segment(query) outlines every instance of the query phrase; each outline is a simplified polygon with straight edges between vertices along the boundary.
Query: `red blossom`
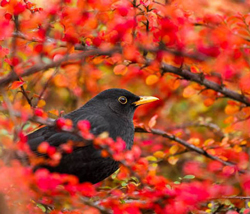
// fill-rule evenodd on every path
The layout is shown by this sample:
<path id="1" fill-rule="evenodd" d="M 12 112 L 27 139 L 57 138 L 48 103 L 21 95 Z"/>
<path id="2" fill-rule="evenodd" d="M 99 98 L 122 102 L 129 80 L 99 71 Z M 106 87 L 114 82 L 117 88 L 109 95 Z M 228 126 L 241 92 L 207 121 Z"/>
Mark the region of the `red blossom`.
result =
<path id="1" fill-rule="evenodd" d="M 119 7 L 117 8 L 118 12 L 121 16 L 126 16 L 128 14 L 129 10 L 128 8 L 123 6 L 124 7 Z"/>
<path id="2" fill-rule="evenodd" d="M 91 125 L 89 121 L 85 120 L 82 120 L 78 122 L 77 125 L 78 129 L 84 131 L 90 131 Z"/>
<path id="3" fill-rule="evenodd" d="M 71 120 L 70 119 L 60 118 L 56 120 L 56 127 L 59 129 L 66 130 L 70 130 L 72 129 L 72 125 L 73 125 Z"/>
<path id="4" fill-rule="evenodd" d="M 42 154 L 47 154 L 48 152 L 49 146 L 50 146 L 48 142 L 43 142 L 38 146 L 37 151 Z"/>
<path id="5" fill-rule="evenodd" d="M 7 13 L 4 15 L 7 20 L 11 20 L 12 19 L 12 15 L 9 13 Z"/>
<path id="6" fill-rule="evenodd" d="M 96 195 L 96 191 L 93 185 L 94 184 L 88 183 L 87 182 L 79 185 L 79 190 L 83 195 L 88 197 L 92 197 Z"/>
<path id="7" fill-rule="evenodd" d="M 43 49 L 43 45 L 41 44 L 37 44 L 34 49 L 37 53 L 41 53 Z"/>
<path id="8" fill-rule="evenodd" d="M 42 109 L 38 108 L 36 108 L 34 112 L 35 115 L 39 117 L 42 117 L 44 115 L 44 111 Z"/>
<path id="9" fill-rule="evenodd" d="M 26 8 L 25 4 L 23 4 L 20 2 L 18 2 L 14 7 L 14 15 L 18 15 L 23 12 L 24 12 Z"/>
<path id="10" fill-rule="evenodd" d="M 95 45 L 97 47 L 99 47 L 102 42 L 102 40 L 98 37 L 95 37 L 92 41 L 94 46 Z"/>
<path id="11" fill-rule="evenodd" d="M 1 7 L 3 7 L 9 4 L 9 1 L 5 0 L 2 0 L 1 3 Z"/>

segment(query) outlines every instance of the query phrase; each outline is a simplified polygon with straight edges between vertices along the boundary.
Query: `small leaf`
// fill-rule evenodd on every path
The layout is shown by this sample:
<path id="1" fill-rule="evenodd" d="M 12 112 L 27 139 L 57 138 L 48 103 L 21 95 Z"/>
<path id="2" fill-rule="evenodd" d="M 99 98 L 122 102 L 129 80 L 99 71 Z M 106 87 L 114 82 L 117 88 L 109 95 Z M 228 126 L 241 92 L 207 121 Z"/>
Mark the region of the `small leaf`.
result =
<path id="1" fill-rule="evenodd" d="M 233 148 L 234 151 L 238 153 L 242 151 L 242 147 L 238 145 L 235 145 Z"/>
<path id="2" fill-rule="evenodd" d="M 205 141 L 203 144 L 203 146 L 210 146 L 214 144 L 215 142 L 215 140 L 211 138 L 210 138 L 206 140 Z"/>
<path id="3" fill-rule="evenodd" d="M 176 90 L 180 85 L 180 80 L 178 79 L 172 79 L 174 80 L 170 80 L 167 85 L 168 85 L 168 87 L 172 90 Z"/>
<path id="4" fill-rule="evenodd" d="M 170 154 L 174 154 L 179 150 L 179 146 L 178 145 L 175 145 L 171 146 L 171 147 L 169 151 Z"/>
<path id="5" fill-rule="evenodd" d="M 122 64 L 115 66 L 114 69 L 114 73 L 117 75 L 125 75 L 128 69 L 127 66 L 126 66 Z"/>
<path id="6" fill-rule="evenodd" d="M 200 139 L 198 138 L 190 138 L 188 141 L 188 143 L 198 146 L 200 143 Z"/>
<path id="7" fill-rule="evenodd" d="M 204 105 L 208 107 L 212 105 L 213 105 L 213 104 L 215 101 L 216 100 L 212 98 L 208 98 L 204 100 Z"/>
<path id="8" fill-rule="evenodd" d="M 235 105 L 227 105 L 225 109 L 225 113 L 229 115 L 235 114 L 236 113 L 240 110 L 239 106 Z"/>
<path id="9" fill-rule="evenodd" d="M 126 201 L 122 199 L 120 199 L 121 204 L 126 204 Z M 127 185 L 127 184 L 126 183 L 126 185 Z"/>
<path id="10" fill-rule="evenodd" d="M 247 202 L 248 207 L 250 208 L 250 202 Z"/>
<path id="11" fill-rule="evenodd" d="M 152 156 L 148 156 L 145 158 L 149 161 L 156 162 L 157 161 L 156 157 Z"/>
<path id="12" fill-rule="evenodd" d="M 161 159 L 165 157 L 165 153 L 162 151 L 157 151 L 152 155 L 157 158 L 161 158 Z"/>
<path id="13" fill-rule="evenodd" d="M 122 182 L 121 185 L 122 187 L 126 187 L 128 184 L 126 182 Z"/>
<path id="14" fill-rule="evenodd" d="M 185 88 L 183 92 L 183 96 L 184 98 L 188 98 L 196 94 L 198 92 L 191 86 L 189 86 Z"/>
<path id="15" fill-rule="evenodd" d="M 190 69 L 192 73 L 200 73 L 200 72 L 199 68 L 195 66 L 191 66 L 191 68 Z"/>
<path id="16" fill-rule="evenodd" d="M 193 175 L 187 175 L 182 178 L 184 179 L 194 179 L 196 177 Z"/>
<path id="17" fill-rule="evenodd" d="M 156 125 L 156 120 L 158 117 L 158 115 L 154 115 L 150 120 L 148 124 L 149 127 L 152 128 Z"/>
<path id="18" fill-rule="evenodd" d="M 40 108 L 41 108 L 46 105 L 46 101 L 42 100 L 39 100 L 37 104 L 37 107 Z"/>
<path id="19" fill-rule="evenodd" d="M 180 158 L 174 157 L 170 157 L 169 156 L 168 161 L 171 165 L 175 165 L 179 159 Z"/>
<path id="20" fill-rule="evenodd" d="M 152 85 L 159 81 L 159 77 L 158 76 L 153 74 L 154 75 L 149 75 L 146 79 L 146 84 L 148 85 Z"/>
<path id="21" fill-rule="evenodd" d="M 22 86 L 25 82 L 21 81 L 14 81 L 11 86 L 10 89 L 16 89 Z"/>
<path id="22" fill-rule="evenodd" d="M 46 207 L 41 204 L 36 204 L 38 208 L 39 207 L 42 211 L 42 212 L 46 213 Z"/>

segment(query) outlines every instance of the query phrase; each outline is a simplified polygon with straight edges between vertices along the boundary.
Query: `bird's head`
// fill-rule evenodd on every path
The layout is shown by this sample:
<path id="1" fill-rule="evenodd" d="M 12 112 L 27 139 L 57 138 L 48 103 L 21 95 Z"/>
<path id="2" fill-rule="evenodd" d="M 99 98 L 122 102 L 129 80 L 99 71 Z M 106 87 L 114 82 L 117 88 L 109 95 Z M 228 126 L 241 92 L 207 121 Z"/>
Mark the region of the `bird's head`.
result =
<path id="1" fill-rule="evenodd" d="M 158 98 L 151 96 L 138 96 L 124 89 L 119 89 L 115 88 L 113 89 L 109 89 L 102 92 L 94 98 L 100 101 L 105 105 L 109 107 L 112 111 L 122 116 L 128 117 L 132 119 L 134 114 L 135 109 L 140 105 L 152 102 L 158 100 Z"/>

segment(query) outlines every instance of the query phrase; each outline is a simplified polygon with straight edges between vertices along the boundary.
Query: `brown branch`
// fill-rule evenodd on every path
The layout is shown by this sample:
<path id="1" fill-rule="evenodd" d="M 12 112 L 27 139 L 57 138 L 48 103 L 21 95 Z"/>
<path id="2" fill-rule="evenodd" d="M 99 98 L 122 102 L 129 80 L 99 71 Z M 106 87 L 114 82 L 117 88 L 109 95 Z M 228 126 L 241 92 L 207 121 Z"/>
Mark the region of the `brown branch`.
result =
<path id="1" fill-rule="evenodd" d="M 210 154 L 206 151 L 189 143 L 184 140 L 177 137 L 175 135 L 169 134 L 161 130 L 157 129 L 152 129 L 149 131 L 140 127 L 135 129 L 136 132 L 146 133 L 150 133 L 161 136 L 165 138 L 167 138 L 180 144 L 188 149 L 204 156 L 210 159 L 215 160 L 223 164 L 224 165 L 229 166 L 236 167 L 236 164 L 233 163 L 228 161 L 225 161 L 221 159 L 220 158 Z M 245 170 L 238 169 L 239 172 L 242 173 L 246 173 Z"/>
<path id="2" fill-rule="evenodd" d="M 86 57 L 94 55 L 112 55 L 112 54 L 117 52 L 121 52 L 121 48 L 116 47 L 108 50 L 104 50 L 96 49 L 83 52 L 80 53 L 67 55 L 60 59 L 56 61 L 53 61 L 49 63 L 40 63 L 33 66 L 32 67 L 25 70 L 24 71 L 20 76 L 21 77 L 29 76 L 30 75 L 38 72 L 41 71 L 47 70 L 51 68 L 58 67 L 62 64 L 66 62 L 75 60 L 79 60 Z M 12 82 L 19 79 L 18 78 L 13 72 L 12 72 L 7 76 L 5 77 L 0 79 L 0 88 L 2 88 Z"/>
<path id="3" fill-rule="evenodd" d="M 225 196 L 217 197 L 209 198 L 209 201 L 217 200 L 226 199 L 235 200 L 233 199 L 238 200 L 250 200 L 250 196 L 238 196 L 234 195 L 236 196 Z"/>
<path id="4" fill-rule="evenodd" d="M 160 44 L 160 46 L 155 48 L 146 48 L 142 46 L 138 45 L 139 50 L 143 52 L 143 56 L 145 57 L 146 56 L 145 53 L 152 52 L 152 53 L 156 53 L 160 51 L 167 52 L 176 56 L 184 57 L 192 59 L 199 61 L 204 61 L 210 58 L 212 58 L 201 53 L 196 53 L 198 52 L 193 53 L 187 52 L 183 50 L 172 49 L 168 48 L 164 45 Z M 86 46 L 81 44 L 77 44 L 74 46 L 75 50 L 84 50 L 82 51 L 89 50 L 93 50 L 96 48 L 92 46 Z M 143 23 L 146 27 L 146 29 L 150 27 L 149 26 L 148 22 Z"/>
<path id="5" fill-rule="evenodd" d="M 206 79 L 203 74 L 199 74 L 193 73 L 188 69 L 179 68 L 168 64 L 163 63 L 161 68 L 164 74 L 165 73 L 172 73 L 177 75 L 180 76 L 186 80 L 192 81 L 204 86 L 208 89 L 211 89 L 215 91 L 220 93 L 226 97 L 244 104 L 247 106 L 250 106 L 250 100 L 245 96 L 241 94 L 229 89 L 222 85 L 216 83 L 212 81 Z"/>
<path id="6" fill-rule="evenodd" d="M 236 167 L 236 164 L 233 163 L 228 161 L 225 161 L 221 159 L 220 158 L 210 154 L 206 151 L 189 143 L 184 140 L 179 138 L 174 135 L 169 134 L 161 130 L 155 129 L 151 129 L 151 131 L 147 131 L 146 129 L 138 128 L 136 128 L 135 131 L 136 132 L 150 133 L 164 137 L 174 141 L 182 145 L 188 149 L 204 156 L 213 160 L 215 160 L 223 164 L 224 165 L 229 166 Z M 28 120 L 50 126 L 54 126 L 55 124 L 55 120 L 48 118 L 50 119 L 45 120 L 42 118 L 36 117 L 32 117 Z M 237 170 L 241 173 L 245 173 L 245 170 L 239 169 Z M 129 167 L 123 161 L 122 163 L 125 167 Z"/>
<path id="7" fill-rule="evenodd" d="M 32 99 L 33 98 L 29 98 L 29 97 L 23 86 L 19 87 L 21 88 L 21 92 L 24 96 L 31 108 L 33 108 Z"/>
<path id="8" fill-rule="evenodd" d="M 245 96 L 241 94 L 229 89 L 224 86 L 214 82 L 206 79 L 203 74 L 199 74 L 193 73 L 188 69 L 183 68 L 179 68 L 165 63 L 163 63 L 161 68 L 163 73 L 172 73 L 177 75 L 187 80 L 192 81 L 204 86 L 208 89 L 211 89 L 220 93 L 224 96 L 242 103 L 246 105 L 246 106 L 250 106 L 250 100 Z M 36 73 L 40 71 L 47 70 L 54 67 L 58 67 L 62 64 L 69 61 L 78 60 L 82 59 L 82 58 L 94 55 L 111 55 L 117 52 L 122 53 L 122 47 L 115 47 L 108 50 L 102 50 L 94 48 L 80 53 L 67 55 L 60 59 L 46 64 L 44 63 L 40 63 L 35 65 L 30 68 L 26 69 L 20 76 L 21 77 L 28 76 L 32 74 Z M 18 79 L 17 75 L 15 73 L 11 72 L 9 75 L 0 79 L 0 88 L 1 88 Z M 154 52 L 159 51 L 159 49 L 149 49 L 148 51 Z M 196 58 L 196 55 L 190 55 L 191 58 Z M 188 57 L 189 56 L 185 54 L 185 56 L 182 52 L 182 56 Z M 181 53 L 171 52 L 177 55 Z"/>
<path id="9" fill-rule="evenodd" d="M 222 198 L 225 199 L 236 199 L 245 200 L 249 200 L 250 198 L 250 196 L 226 196 Z"/>
<path id="10" fill-rule="evenodd" d="M 186 141 L 175 136 L 176 135 L 168 134 L 167 132 L 157 129 L 152 129 L 149 131 L 145 129 L 140 127 L 136 127 L 135 130 L 135 132 L 146 133 L 150 133 L 164 137 L 176 142 L 182 145 L 188 149 L 204 156 L 210 159 L 215 160 L 223 164 L 224 165 L 229 166 L 236 167 L 236 164 L 233 163 L 228 161 L 225 161 L 221 159 L 220 158 L 210 154 L 206 151 L 187 142 Z M 46 119 L 44 119 L 40 117 L 33 116 L 33 117 L 28 118 L 28 120 L 45 125 L 50 126 L 55 126 L 55 120 L 50 118 Z M 69 132 L 81 137 L 82 136 L 78 134 L 77 130 L 71 129 L 73 130 L 66 130 L 65 132 Z M 18 117 L 21 115 L 17 112 L 12 111 L 14 112 L 11 113 Z M 241 173 L 246 173 L 246 171 L 241 169 L 239 169 L 237 170 Z M 120 163 L 127 167 L 127 165 L 123 162 Z M 0 110 L 4 111 L 4 109 L 0 109 Z M 64 132 L 65 131 L 63 129 L 62 132 Z M 106 149 L 108 148 L 103 148 Z"/>

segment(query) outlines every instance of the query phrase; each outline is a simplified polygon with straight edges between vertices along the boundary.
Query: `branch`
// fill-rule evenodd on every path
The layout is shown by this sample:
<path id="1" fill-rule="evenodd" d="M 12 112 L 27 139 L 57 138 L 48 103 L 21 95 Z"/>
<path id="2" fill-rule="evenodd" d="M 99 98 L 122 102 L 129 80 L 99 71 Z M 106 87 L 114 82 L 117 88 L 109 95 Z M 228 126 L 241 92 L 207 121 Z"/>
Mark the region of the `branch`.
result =
<path id="1" fill-rule="evenodd" d="M 167 138 L 176 142 L 182 145 L 188 149 L 204 156 L 210 159 L 215 160 L 227 166 L 238 167 L 234 163 L 220 159 L 220 158 L 210 154 L 206 151 L 187 142 L 182 139 L 179 138 L 174 135 L 171 135 L 161 130 L 155 129 L 151 129 L 150 132 L 145 129 L 140 128 L 136 128 L 135 131 L 136 132 L 151 133 L 157 135 L 159 135 L 165 138 Z M 55 124 L 54 120 L 49 118 L 50 119 L 45 120 L 41 118 L 37 117 L 33 117 L 29 119 L 31 120 L 31 121 L 39 123 L 50 126 L 54 126 Z M 241 173 L 246 173 L 245 170 L 239 169 L 237 170 Z M 122 163 L 123 165 L 127 167 L 127 166 L 123 161 Z"/>
<path id="2" fill-rule="evenodd" d="M 221 159 L 220 158 L 210 154 L 206 151 L 189 143 L 184 140 L 179 138 L 174 135 L 169 134 L 161 130 L 157 129 L 152 129 L 149 131 L 145 129 L 140 127 L 135 129 L 136 132 L 146 133 L 150 133 L 164 137 L 176 142 L 182 145 L 190 150 L 202 155 L 210 159 L 215 160 L 223 164 L 224 165 L 233 167 L 237 167 L 236 164 L 233 163 L 228 161 L 225 161 Z M 242 173 L 246 173 L 245 170 L 238 169 L 239 172 Z"/>
<path id="3" fill-rule="evenodd" d="M 193 73 L 188 69 L 179 68 L 168 64 L 163 63 L 161 68 L 164 74 L 165 73 L 172 73 L 182 77 L 183 78 L 187 80 L 192 81 L 204 86 L 208 89 L 211 89 L 218 92 L 222 94 L 226 97 L 244 104 L 247 106 L 250 106 L 250 100 L 245 96 L 241 94 L 231 90 L 222 85 L 216 83 L 212 81 L 207 80 L 204 76 L 205 75 Z"/>
<path id="4" fill-rule="evenodd" d="M 188 149 L 204 156 L 210 159 L 215 160 L 223 164 L 224 165 L 234 167 L 238 167 L 234 163 L 220 159 L 220 158 L 210 154 L 206 151 L 189 143 L 184 140 L 179 138 L 174 135 L 169 134 L 161 130 L 157 129 L 152 129 L 149 131 L 145 129 L 140 127 L 136 127 L 135 130 L 135 132 L 144 133 L 150 133 L 164 137 L 176 142 L 182 145 Z M 31 117 L 29 117 L 28 120 L 45 125 L 50 126 L 55 126 L 55 120 L 50 118 L 46 119 L 40 118 L 42 117 L 33 116 Z M 62 132 L 69 132 L 80 136 L 81 138 L 82 136 L 78 134 L 75 130 L 65 130 L 67 131 L 62 130 Z M 19 117 L 21 116 L 20 113 L 16 112 L 13 111 L 12 114 L 16 115 L 15 116 Z M 237 170 L 241 173 L 246 173 L 246 171 L 241 169 L 239 169 Z M 122 162 L 120 163 L 127 167 L 129 167 L 123 162 Z M 4 109 L 0 109 L 0 110 L 4 111 Z M 108 149 L 106 148 L 105 148 L 103 149 Z"/>
<path id="5" fill-rule="evenodd" d="M 38 102 L 42 99 L 44 94 L 46 90 L 49 85 L 49 84 L 53 78 L 54 78 L 57 73 L 58 73 L 59 69 L 60 68 L 56 67 L 53 74 L 49 77 L 47 81 L 44 85 L 41 92 L 40 93 L 37 101 L 35 106 L 37 106 Z"/>
<path id="6" fill-rule="evenodd" d="M 220 93 L 229 98 L 244 104 L 247 106 L 250 106 L 250 100 L 245 96 L 229 89 L 224 86 L 214 82 L 206 79 L 203 74 L 199 74 L 193 73 L 188 69 L 179 68 L 165 63 L 163 63 L 161 68 L 163 73 L 172 73 L 182 77 L 187 80 L 195 82 L 206 87 L 207 89 L 211 89 Z M 94 49 L 90 49 L 80 53 L 67 55 L 60 59 L 46 64 L 44 63 L 40 63 L 35 65 L 30 68 L 26 69 L 20 76 L 21 77 L 28 76 L 32 74 L 36 73 L 40 71 L 47 70 L 54 67 L 58 67 L 62 64 L 69 61 L 74 60 L 79 60 L 86 57 L 94 55 L 111 55 L 114 53 L 122 53 L 122 47 L 114 47 L 114 48 L 107 50 Z M 12 72 L 7 76 L 0 79 L 0 89 L 12 82 L 18 80 L 18 76 Z M 174 54 L 192 58 L 197 58 L 197 55 L 187 55 L 181 52 L 175 53 L 177 52 L 171 52 Z M 157 52 L 160 49 L 148 49 L 147 51 Z M 164 51 L 169 51 L 168 49 Z"/>
<path id="7" fill-rule="evenodd" d="M 73 60 L 80 60 L 86 57 L 94 55 L 112 55 L 112 54 L 117 52 L 121 52 L 121 48 L 117 47 L 107 50 L 104 50 L 96 49 L 83 52 L 80 53 L 67 55 L 56 61 L 53 61 L 49 63 L 40 63 L 33 66 L 32 67 L 25 70 L 24 71 L 19 77 L 29 76 L 30 75 L 36 73 L 40 71 L 47 70 L 51 68 L 57 67 L 66 62 Z M 2 88 L 9 84 L 10 83 L 16 80 L 18 80 L 18 76 L 12 72 L 7 76 L 5 77 L 0 79 L 0 88 Z"/>
<path id="8" fill-rule="evenodd" d="M 24 96 L 31 108 L 33 108 L 32 99 L 33 98 L 29 98 L 29 97 L 23 86 L 19 87 L 21 88 L 21 92 Z"/>
<path id="9" fill-rule="evenodd" d="M 163 45 L 160 44 L 160 46 L 155 48 L 146 48 L 142 46 L 140 46 L 139 44 L 138 49 L 143 52 L 143 56 L 145 57 L 146 55 L 144 54 L 150 52 L 155 53 L 159 53 L 157 52 L 162 51 L 167 52 L 176 56 L 179 56 L 188 58 L 193 59 L 199 61 L 204 61 L 210 58 L 212 58 L 204 55 L 204 54 L 196 52 L 193 53 L 187 52 L 183 50 L 174 49 L 168 48 Z M 77 44 L 74 46 L 75 50 L 83 50 L 83 51 L 87 50 L 91 50 L 96 49 L 95 47 L 91 46 L 86 46 L 81 44 Z M 147 28 L 147 21 L 145 24 Z"/>

